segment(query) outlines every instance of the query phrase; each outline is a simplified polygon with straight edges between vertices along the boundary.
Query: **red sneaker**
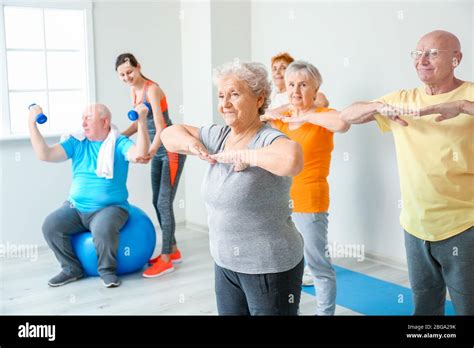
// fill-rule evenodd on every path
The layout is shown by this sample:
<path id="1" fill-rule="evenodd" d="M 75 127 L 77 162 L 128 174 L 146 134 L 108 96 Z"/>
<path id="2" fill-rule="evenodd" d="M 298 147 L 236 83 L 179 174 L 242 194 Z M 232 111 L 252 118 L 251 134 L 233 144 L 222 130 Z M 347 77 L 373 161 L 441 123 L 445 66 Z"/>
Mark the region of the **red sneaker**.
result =
<path id="1" fill-rule="evenodd" d="M 182 263 L 181 253 L 180 253 L 179 249 L 175 251 L 177 252 L 172 253 L 170 257 L 173 264 L 178 264 Z M 151 258 L 147 263 L 151 265 L 156 263 L 161 256 L 161 254 L 156 257 L 152 259 Z"/>
<path id="2" fill-rule="evenodd" d="M 174 268 L 172 262 L 165 262 L 160 258 L 159 257 L 158 261 L 148 268 L 143 274 L 144 277 L 149 278 L 158 277 L 163 275 L 174 271 Z"/>

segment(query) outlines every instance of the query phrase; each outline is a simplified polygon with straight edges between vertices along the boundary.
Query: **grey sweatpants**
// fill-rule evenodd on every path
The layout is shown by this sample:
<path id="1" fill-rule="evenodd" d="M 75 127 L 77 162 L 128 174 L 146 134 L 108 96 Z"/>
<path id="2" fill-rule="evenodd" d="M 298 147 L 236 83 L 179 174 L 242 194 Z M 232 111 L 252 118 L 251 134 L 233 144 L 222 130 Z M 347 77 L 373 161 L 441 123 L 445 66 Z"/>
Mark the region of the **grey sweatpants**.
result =
<path id="1" fill-rule="evenodd" d="M 313 277 L 316 294 L 316 300 L 317 304 L 316 311 L 316 315 L 334 315 L 336 307 L 336 273 L 334 269 L 329 255 L 327 251 L 328 240 L 327 236 L 328 232 L 328 212 L 320 213 L 293 213 L 292 218 L 298 230 L 302 234 L 304 241 L 304 258 L 310 270 Z"/>
<path id="2" fill-rule="evenodd" d="M 447 287 L 457 315 L 474 315 L 474 226 L 461 233 L 445 240 L 433 242 L 425 241 L 405 232 L 405 242 L 410 283 L 412 288 L 415 308 L 414 315 L 444 315 L 444 309 Z"/>
<path id="3" fill-rule="evenodd" d="M 70 275 L 82 275 L 83 271 L 81 264 L 73 250 L 71 242 L 71 235 L 78 233 L 88 231 L 92 233 L 94 244 L 96 248 L 98 259 L 98 272 L 100 276 L 116 273 L 116 257 L 118 248 L 119 236 L 120 230 L 126 222 L 128 218 L 128 212 L 122 208 L 115 206 L 109 206 L 100 210 L 90 213 L 82 213 L 73 207 L 69 202 L 65 202 L 60 208 L 48 215 L 43 224 L 42 228 L 45 239 L 50 248 L 52 249 L 64 272 Z"/>

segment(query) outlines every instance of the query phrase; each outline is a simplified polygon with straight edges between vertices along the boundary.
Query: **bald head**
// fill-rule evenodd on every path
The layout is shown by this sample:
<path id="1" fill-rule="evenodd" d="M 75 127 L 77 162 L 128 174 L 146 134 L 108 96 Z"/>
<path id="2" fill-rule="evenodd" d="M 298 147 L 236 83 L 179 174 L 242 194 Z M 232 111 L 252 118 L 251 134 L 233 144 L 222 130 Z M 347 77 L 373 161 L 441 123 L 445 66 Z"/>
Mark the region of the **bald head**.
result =
<path id="1" fill-rule="evenodd" d="M 101 118 L 111 119 L 111 113 L 109 109 L 106 105 L 98 103 L 96 104 L 92 104 L 91 107 L 99 116 Z"/>
<path id="2" fill-rule="evenodd" d="M 455 70 L 459 65 L 462 59 L 461 45 L 459 39 L 452 33 L 442 30 L 436 30 L 422 36 L 418 42 L 416 51 L 423 53 L 415 55 L 414 64 L 419 77 L 430 89 L 430 94 L 436 94 L 443 90 L 447 90 L 458 85 L 460 80 L 456 79 L 455 74 Z"/>
<path id="3" fill-rule="evenodd" d="M 101 141 L 105 139 L 110 130 L 111 120 L 111 113 L 107 106 L 98 103 L 96 104 L 92 104 L 86 107 L 83 113 L 83 121 L 82 125 L 86 136 L 89 140 L 97 141 Z"/>
<path id="4" fill-rule="evenodd" d="M 425 48 L 427 47 L 432 48 L 434 47 L 440 49 L 461 52 L 461 45 L 459 39 L 453 34 L 447 31 L 440 30 L 436 30 L 426 34 L 422 36 L 418 43 L 418 46 L 422 45 L 423 47 L 418 48 Z"/>
<path id="5" fill-rule="evenodd" d="M 83 113 L 92 116 L 97 116 L 101 119 L 106 119 L 111 120 L 111 113 L 109 109 L 106 105 L 98 103 L 95 104 L 91 104 L 86 107 Z"/>

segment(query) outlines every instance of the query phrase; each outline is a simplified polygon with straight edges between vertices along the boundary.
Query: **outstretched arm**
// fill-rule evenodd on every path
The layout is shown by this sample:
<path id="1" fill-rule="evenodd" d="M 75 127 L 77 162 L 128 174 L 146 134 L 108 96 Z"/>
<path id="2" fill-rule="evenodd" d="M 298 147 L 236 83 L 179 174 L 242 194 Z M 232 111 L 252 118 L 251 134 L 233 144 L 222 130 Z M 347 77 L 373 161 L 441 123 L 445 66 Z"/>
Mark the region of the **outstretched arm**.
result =
<path id="1" fill-rule="evenodd" d="M 462 113 L 474 116 L 474 102 L 466 100 L 457 100 L 459 101 L 448 102 L 429 106 L 425 107 L 420 110 L 420 116 L 435 114 L 440 114 L 434 119 L 438 122 L 452 118 L 456 117 Z"/>
<path id="2" fill-rule="evenodd" d="M 144 104 L 139 104 L 135 109 L 139 115 L 139 119 L 136 121 L 137 125 L 137 143 L 131 146 L 128 155 L 130 162 L 136 163 L 138 162 L 142 162 L 146 163 L 148 161 L 144 160 L 148 153 L 150 145 L 150 140 L 146 120 L 148 109 Z"/>
<path id="3" fill-rule="evenodd" d="M 394 122 L 396 122 L 403 126 L 408 126 L 408 123 L 399 117 L 402 116 L 419 116 L 419 110 L 394 106 L 389 104 L 385 104 L 381 102 L 357 102 L 341 111 L 341 119 L 350 124 L 359 124 L 374 121 L 377 114 L 387 117 Z"/>
<path id="4" fill-rule="evenodd" d="M 59 143 L 51 147 L 47 145 L 43 137 L 39 131 L 36 122 L 36 116 L 41 113 L 43 113 L 42 109 L 37 105 L 30 107 L 28 125 L 29 123 L 29 129 L 30 137 L 33 149 L 38 159 L 42 161 L 51 162 L 62 162 L 67 160 L 67 155 L 63 148 Z"/>
<path id="5" fill-rule="evenodd" d="M 212 164 L 217 162 L 211 158 L 206 147 L 201 142 L 199 138 L 199 128 L 187 125 L 173 125 L 166 128 L 161 132 L 161 140 L 168 151 L 183 154 L 199 156 L 200 159 L 210 162 Z"/>
<path id="6" fill-rule="evenodd" d="M 463 104 L 462 105 L 462 109 L 464 113 L 469 115 L 474 116 L 474 101 L 471 101 L 465 100 Z"/>
<path id="7" fill-rule="evenodd" d="M 279 176 L 294 176 L 301 172 L 303 168 L 303 152 L 301 147 L 297 142 L 284 138 L 279 138 L 270 145 L 262 148 L 257 149 L 241 150 L 227 151 L 217 154 L 209 156 L 221 163 L 232 163 L 235 167 L 235 171 L 241 171 L 250 166 L 257 166 Z"/>
<path id="8" fill-rule="evenodd" d="M 358 124 L 370 122 L 375 120 L 375 116 L 378 112 L 378 109 L 384 104 L 377 102 L 357 102 L 346 108 L 341 111 L 341 119 L 350 124 Z"/>
<path id="9" fill-rule="evenodd" d="M 137 122 L 135 121 L 136 122 L 132 122 L 128 128 L 121 133 L 123 135 L 129 137 L 133 135 L 137 132 L 138 128 Z"/>
<path id="10" fill-rule="evenodd" d="M 343 133 L 350 129 L 350 124 L 342 120 L 341 116 L 339 111 L 333 110 L 334 111 L 320 112 L 313 112 L 304 114 L 300 116 L 285 117 L 281 120 L 286 123 L 293 122 L 306 122 L 314 124 L 325 128 L 332 132 L 337 133 L 335 132 Z"/>
<path id="11" fill-rule="evenodd" d="M 290 104 L 286 104 L 279 107 L 268 110 L 268 108 L 265 113 L 265 114 L 260 116 L 260 121 L 265 122 L 267 122 L 271 127 L 275 128 L 273 121 L 277 120 L 281 120 L 281 119 L 286 116 L 282 115 L 289 110 L 291 105 Z"/>
<path id="12" fill-rule="evenodd" d="M 163 129 L 163 111 L 161 108 L 161 102 L 160 102 L 164 95 L 164 93 L 158 85 L 152 84 L 149 88 L 147 92 L 148 99 L 150 103 L 152 110 L 153 114 L 153 118 L 156 131 L 153 139 L 151 139 L 151 145 L 149 151 L 149 155 L 150 159 L 153 158 L 161 145 L 161 140 L 160 135 Z"/>

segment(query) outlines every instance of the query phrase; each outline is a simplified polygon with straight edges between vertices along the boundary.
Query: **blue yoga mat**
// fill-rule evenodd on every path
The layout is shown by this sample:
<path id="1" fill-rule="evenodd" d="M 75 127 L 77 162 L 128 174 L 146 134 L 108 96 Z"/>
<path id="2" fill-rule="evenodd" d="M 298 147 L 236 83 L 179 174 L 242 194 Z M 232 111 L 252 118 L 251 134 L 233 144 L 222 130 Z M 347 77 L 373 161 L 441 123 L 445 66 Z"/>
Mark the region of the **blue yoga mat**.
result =
<path id="1" fill-rule="evenodd" d="M 336 271 L 337 283 L 337 294 L 336 303 L 339 305 L 365 315 L 412 315 L 413 311 L 412 291 L 408 288 L 404 287 L 338 266 L 334 266 Z M 445 312 L 448 315 L 456 315 L 451 301 L 447 301 Z M 314 296 L 316 291 L 313 286 L 308 287 L 304 286 L 303 291 Z"/>

